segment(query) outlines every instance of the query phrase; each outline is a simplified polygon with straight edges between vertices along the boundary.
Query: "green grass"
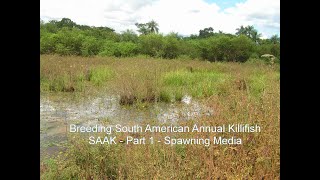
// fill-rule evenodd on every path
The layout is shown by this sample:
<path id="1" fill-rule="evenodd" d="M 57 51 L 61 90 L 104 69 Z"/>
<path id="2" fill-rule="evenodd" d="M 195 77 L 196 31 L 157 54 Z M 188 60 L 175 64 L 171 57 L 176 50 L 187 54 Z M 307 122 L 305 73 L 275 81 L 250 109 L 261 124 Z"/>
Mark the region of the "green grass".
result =
<path id="1" fill-rule="evenodd" d="M 228 83 L 230 83 L 232 79 L 231 79 L 230 75 L 216 71 L 202 71 L 192 72 L 184 70 L 179 71 L 171 72 L 166 73 L 162 78 L 164 90 L 168 90 L 168 92 L 163 92 L 163 94 L 174 93 L 170 96 L 176 97 L 177 96 L 179 97 L 184 94 L 188 94 L 194 96 L 192 97 L 199 98 L 208 97 L 212 95 L 220 94 L 224 91 L 221 87 Z"/>
<path id="2" fill-rule="evenodd" d="M 89 74 L 88 80 L 94 84 L 95 85 L 100 86 L 104 84 L 107 81 L 112 78 L 114 74 L 113 72 L 110 68 L 106 67 L 99 67 L 92 69 Z"/>
<path id="3" fill-rule="evenodd" d="M 248 81 L 249 83 L 250 94 L 255 97 L 260 97 L 265 91 L 267 83 L 266 81 L 267 81 L 266 75 L 265 75 L 261 73 L 255 73 L 250 76 Z"/>

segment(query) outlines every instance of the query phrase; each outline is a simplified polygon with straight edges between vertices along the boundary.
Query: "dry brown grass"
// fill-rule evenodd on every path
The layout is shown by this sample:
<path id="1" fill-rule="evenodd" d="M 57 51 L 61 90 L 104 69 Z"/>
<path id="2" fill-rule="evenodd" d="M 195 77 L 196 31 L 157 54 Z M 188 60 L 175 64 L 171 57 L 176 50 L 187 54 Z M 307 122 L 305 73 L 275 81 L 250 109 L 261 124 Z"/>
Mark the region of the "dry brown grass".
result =
<path id="1" fill-rule="evenodd" d="M 227 137 L 235 136 L 243 139 L 243 145 L 211 145 L 207 147 L 200 145 L 183 145 L 169 146 L 164 144 L 146 145 L 125 145 L 125 144 L 94 146 L 88 144 L 87 140 L 79 137 L 74 138 L 70 136 L 70 146 L 66 153 L 54 159 L 43 161 L 41 165 L 41 179 L 279 179 L 280 173 L 280 86 L 279 73 L 276 69 L 263 65 L 227 63 L 211 63 L 196 61 L 165 60 L 136 58 L 118 59 L 84 58 L 72 57 L 68 58 L 42 56 L 43 63 L 42 68 L 51 70 L 54 77 L 61 72 L 60 65 L 49 58 L 58 58 L 65 64 L 78 66 L 82 63 L 86 63 L 91 66 L 107 66 L 115 72 L 114 78 L 107 82 L 109 88 L 124 94 L 132 94 L 136 96 L 146 97 L 144 94 L 154 91 L 156 95 L 162 89 L 161 78 L 164 74 L 178 70 L 192 68 L 193 72 L 215 71 L 229 75 L 227 81 L 218 88 L 220 93 L 198 98 L 203 100 L 206 105 L 214 109 L 214 116 L 204 118 L 198 121 L 187 121 L 179 122 L 180 126 L 186 124 L 191 126 L 195 123 L 199 124 L 214 125 L 241 123 L 257 124 L 261 126 L 261 133 L 219 134 Z M 211 137 L 218 134 L 210 133 L 181 133 L 175 136 L 184 137 Z M 135 136 L 143 136 L 147 138 L 152 135 L 158 139 L 169 134 L 139 134 Z M 238 88 L 237 81 L 242 81 L 246 83 L 246 88 Z M 65 73 L 71 68 L 66 66 Z M 157 123 L 145 121 L 141 123 Z M 122 134 L 120 135 L 124 137 L 128 134 Z M 206 73 L 200 75 L 206 76 Z M 164 87 L 168 89 L 173 87 Z"/>

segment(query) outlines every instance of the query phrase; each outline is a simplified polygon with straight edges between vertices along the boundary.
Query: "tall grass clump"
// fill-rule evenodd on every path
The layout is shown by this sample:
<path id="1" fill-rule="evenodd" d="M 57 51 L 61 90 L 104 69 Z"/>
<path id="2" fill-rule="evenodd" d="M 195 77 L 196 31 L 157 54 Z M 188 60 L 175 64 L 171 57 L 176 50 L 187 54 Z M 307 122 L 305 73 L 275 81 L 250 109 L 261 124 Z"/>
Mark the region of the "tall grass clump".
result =
<path id="1" fill-rule="evenodd" d="M 108 80 L 112 78 L 114 74 L 112 70 L 110 68 L 106 67 L 98 67 L 91 70 L 90 71 L 88 76 L 88 80 L 94 84 L 99 86 L 106 82 Z"/>
<path id="2" fill-rule="evenodd" d="M 256 72 L 250 76 L 248 80 L 249 84 L 249 88 L 250 94 L 251 95 L 254 97 L 260 97 L 265 91 L 267 84 L 267 79 L 265 74 L 260 73 Z"/>
<path id="3" fill-rule="evenodd" d="M 199 98 L 204 97 L 208 97 L 212 95 L 221 93 L 221 86 L 225 86 L 230 80 L 230 75 L 216 71 L 196 71 L 192 72 L 185 70 L 179 70 L 177 71 L 169 72 L 165 74 L 162 78 L 163 86 L 167 89 L 171 89 L 171 93 L 175 93 L 171 96 L 179 96 L 180 92 L 191 95 L 194 97 Z M 165 94 L 167 93 L 162 93 Z"/>

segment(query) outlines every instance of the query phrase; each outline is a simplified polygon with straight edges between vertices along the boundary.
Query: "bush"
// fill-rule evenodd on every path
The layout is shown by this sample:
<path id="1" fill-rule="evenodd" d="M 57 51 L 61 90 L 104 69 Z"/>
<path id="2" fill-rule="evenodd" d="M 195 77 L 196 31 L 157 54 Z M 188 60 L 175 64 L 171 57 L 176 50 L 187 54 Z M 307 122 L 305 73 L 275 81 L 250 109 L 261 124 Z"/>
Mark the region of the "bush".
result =
<path id="1" fill-rule="evenodd" d="M 129 30 L 122 32 L 122 34 L 120 36 L 120 40 L 123 42 L 128 42 L 137 43 L 139 39 L 138 38 L 137 34 L 136 34 L 132 31 L 130 30 Z"/>
<path id="2" fill-rule="evenodd" d="M 163 57 L 164 55 L 164 39 L 162 35 L 152 33 L 147 35 L 142 35 L 138 38 L 140 38 L 140 49 L 141 53 L 148 55 L 152 57 Z"/>
<path id="3" fill-rule="evenodd" d="M 199 43 L 200 55 L 201 58 L 204 59 L 211 61 L 217 61 L 230 60 L 230 52 L 231 52 L 233 48 L 232 49 L 231 37 L 225 36 L 213 36 L 208 38 L 200 40 Z"/>
<path id="4" fill-rule="evenodd" d="M 114 56 L 116 49 L 116 43 L 112 41 L 108 41 L 110 40 L 106 41 L 105 41 L 103 45 L 102 51 L 98 54 L 101 56 Z"/>
<path id="5" fill-rule="evenodd" d="M 63 55 L 80 55 L 82 54 L 81 49 L 84 38 L 84 34 L 83 36 L 80 31 L 76 29 L 68 30 L 67 28 L 63 28 L 56 34 L 55 39 L 55 45 L 57 49 L 56 48 L 56 53 Z"/>
<path id="6" fill-rule="evenodd" d="M 91 56 L 96 55 L 101 51 L 103 43 L 95 38 L 93 37 L 86 37 L 83 42 L 81 48 L 81 54 L 84 56 Z"/>
<path id="7" fill-rule="evenodd" d="M 120 42 L 115 44 L 115 50 L 114 55 L 117 57 L 130 57 L 136 55 L 138 52 L 138 47 L 135 43 L 129 42 Z"/>
<path id="8" fill-rule="evenodd" d="M 192 59 L 200 58 L 201 54 L 201 51 L 199 47 L 199 41 L 197 40 L 189 40 L 185 41 L 181 41 L 180 46 L 180 51 L 182 55 L 186 55 L 190 57 Z"/>
<path id="9" fill-rule="evenodd" d="M 48 23 L 40 22 L 40 54 L 51 54 L 89 56 L 99 55 L 102 56 L 128 57 L 135 56 L 139 54 L 149 57 L 172 59 L 180 57 L 185 57 L 193 59 L 201 59 L 211 61 L 227 61 L 244 62 L 251 58 L 259 58 L 264 54 L 272 54 L 277 58 L 275 62 L 280 63 L 280 43 L 271 39 L 260 39 L 258 44 L 248 37 L 244 35 L 237 35 L 222 33 L 223 32 L 215 33 L 211 32 L 210 36 L 192 35 L 189 37 L 183 37 L 174 32 L 164 36 L 162 34 L 152 33 L 143 34 L 139 36 L 132 30 L 127 30 L 119 34 L 112 29 L 107 27 L 95 27 L 83 25 L 79 25 L 67 18 L 64 18 L 60 21 L 53 20 Z"/>
<path id="10" fill-rule="evenodd" d="M 61 55 L 71 55 L 72 53 L 71 49 L 63 44 L 61 43 L 57 43 L 55 46 L 55 52 Z"/>
<path id="11" fill-rule="evenodd" d="M 250 58 L 255 59 L 259 59 L 259 54 L 255 52 L 251 54 L 250 57 Z"/>
<path id="12" fill-rule="evenodd" d="M 254 47 L 253 43 L 254 42 L 247 37 L 242 35 L 237 37 L 236 37 L 231 40 L 232 47 L 233 47 L 231 52 L 230 55 L 232 60 L 240 62 L 244 62 L 244 61 L 248 60 L 248 59 L 253 52 L 253 47 Z"/>
<path id="13" fill-rule="evenodd" d="M 176 58 L 179 56 L 180 52 L 180 43 L 176 37 L 172 35 L 167 35 L 169 36 L 164 37 L 164 52 L 163 57 L 166 58 L 167 58 L 171 59 Z"/>
<path id="14" fill-rule="evenodd" d="M 128 57 L 136 55 L 138 52 L 138 45 L 135 44 L 131 42 L 118 42 L 118 43 L 110 41 L 106 41 L 104 44 L 104 46 L 102 52 L 99 53 L 100 56 L 107 56 L 124 57 Z"/>
<path id="15" fill-rule="evenodd" d="M 259 55 L 260 56 L 264 54 L 271 54 L 278 58 L 279 60 L 280 58 L 280 44 L 264 44 L 257 46 L 257 50 L 256 50 Z"/>
<path id="16" fill-rule="evenodd" d="M 50 54 L 55 53 L 55 46 L 56 42 L 55 37 L 56 35 L 54 34 L 48 33 L 44 35 L 40 38 L 40 54 Z"/>

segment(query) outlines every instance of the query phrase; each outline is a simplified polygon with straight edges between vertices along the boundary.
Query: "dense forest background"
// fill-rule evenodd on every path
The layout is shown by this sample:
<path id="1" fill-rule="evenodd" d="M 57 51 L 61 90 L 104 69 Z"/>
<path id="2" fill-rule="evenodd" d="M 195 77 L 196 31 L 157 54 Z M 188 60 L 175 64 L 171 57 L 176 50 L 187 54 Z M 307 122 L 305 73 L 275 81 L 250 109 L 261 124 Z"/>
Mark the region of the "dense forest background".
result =
<path id="1" fill-rule="evenodd" d="M 40 54 L 54 54 L 65 55 L 88 56 L 104 56 L 127 57 L 142 55 L 153 57 L 171 59 L 175 58 L 198 59 L 212 61 L 227 61 L 244 62 L 251 58 L 258 58 L 265 54 L 273 54 L 276 58 L 276 62 L 280 62 L 280 37 L 275 35 L 268 39 L 261 39 L 261 34 L 252 26 L 242 26 L 236 29 L 236 34 L 230 34 L 220 31 L 216 32 L 212 27 L 210 27 L 199 30 L 199 34 L 195 34 L 185 37 L 173 32 L 166 35 L 159 33 L 159 25 L 153 20 L 147 23 L 135 23 L 138 29 L 139 35 L 132 30 L 127 30 L 117 34 L 112 28 L 106 27 L 96 27 L 77 24 L 68 18 L 64 18 L 59 21 L 52 20 L 46 23 L 40 19 Z"/>

